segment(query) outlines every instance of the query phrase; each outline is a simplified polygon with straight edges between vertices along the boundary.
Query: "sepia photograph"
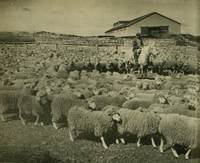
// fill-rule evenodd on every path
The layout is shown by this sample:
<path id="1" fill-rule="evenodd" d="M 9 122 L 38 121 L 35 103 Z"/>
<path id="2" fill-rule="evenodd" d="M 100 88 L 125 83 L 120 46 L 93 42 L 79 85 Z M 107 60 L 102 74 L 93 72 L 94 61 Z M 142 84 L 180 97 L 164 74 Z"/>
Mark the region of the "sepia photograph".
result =
<path id="1" fill-rule="evenodd" d="M 200 0 L 0 0 L 0 163 L 200 163 L 200 13 Z"/>

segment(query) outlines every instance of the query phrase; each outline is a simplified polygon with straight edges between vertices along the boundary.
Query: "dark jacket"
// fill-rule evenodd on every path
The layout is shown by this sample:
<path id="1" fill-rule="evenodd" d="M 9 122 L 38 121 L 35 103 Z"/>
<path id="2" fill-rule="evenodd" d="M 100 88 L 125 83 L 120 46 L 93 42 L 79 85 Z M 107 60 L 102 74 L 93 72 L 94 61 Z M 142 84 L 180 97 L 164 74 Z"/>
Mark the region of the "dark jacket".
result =
<path id="1" fill-rule="evenodd" d="M 133 51 L 138 49 L 142 47 L 143 45 L 144 47 L 143 40 L 140 38 L 135 38 L 133 41 Z"/>

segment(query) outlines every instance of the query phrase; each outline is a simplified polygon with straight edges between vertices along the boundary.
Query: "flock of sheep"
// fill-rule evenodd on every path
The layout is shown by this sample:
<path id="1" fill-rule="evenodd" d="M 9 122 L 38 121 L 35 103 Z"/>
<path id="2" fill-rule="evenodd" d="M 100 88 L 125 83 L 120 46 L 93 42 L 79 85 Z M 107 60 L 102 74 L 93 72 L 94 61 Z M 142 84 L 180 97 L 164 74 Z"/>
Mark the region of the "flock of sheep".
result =
<path id="1" fill-rule="evenodd" d="M 114 91 L 106 95 L 101 93 L 105 90 L 102 89 L 101 91 L 95 92 L 91 95 L 87 92 L 78 91 L 74 93 L 69 91 L 54 96 L 51 100 L 51 113 L 48 115 L 51 116 L 52 124 L 55 129 L 59 129 L 59 123 L 64 118 L 67 122 L 69 133 L 69 137 L 71 141 L 84 135 L 92 135 L 100 138 L 101 141 L 104 148 L 108 148 L 105 138 L 110 134 L 115 138 L 117 144 L 121 143 L 126 144 L 127 135 L 132 138 L 137 137 L 137 145 L 139 148 L 142 144 L 142 140 L 149 137 L 153 147 L 158 148 L 155 142 L 155 138 L 159 138 L 160 142 L 159 149 L 161 153 L 165 152 L 163 148 L 165 143 L 169 144 L 174 156 L 178 158 L 179 157 L 174 147 L 177 144 L 187 147 L 187 151 L 185 155 L 185 159 L 188 159 L 192 149 L 200 147 L 200 141 L 198 137 L 200 134 L 200 118 L 178 114 L 178 109 L 187 109 L 195 107 L 196 111 L 199 110 L 198 105 L 192 105 L 181 98 L 175 97 L 167 97 L 167 95 L 152 93 L 154 94 L 136 92 L 131 94 L 130 92 L 135 90 L 123 90 L 129 92 L 128 95 L 122 92 L 116 95 Z M 32 115 L 36 117 L 34 125 L 43 125 L 45 124 L 43 116 L 47 113 L 42 102 L 50 97 L 37 91 L 33 96 L 32 90 L 26 88 L 22 89 L 19 89 L 7 86 L 0 86 L 0 117 L 2 121 L 6 121 L 6 115 L 11 112 L 17 112 L 20 120 L 24 126 L 27 122 L 26 115 Z M 139 89 L 149 89 L 153 88 L 156 91 L 163 84 L 161 79 L 155 80 L 149 86 L 146 82 L 138 81 L 135 86 Z M 76 75 L 72 78 L 77 82 Z M 169 110 L 173 110 L 170 114 Z"/>

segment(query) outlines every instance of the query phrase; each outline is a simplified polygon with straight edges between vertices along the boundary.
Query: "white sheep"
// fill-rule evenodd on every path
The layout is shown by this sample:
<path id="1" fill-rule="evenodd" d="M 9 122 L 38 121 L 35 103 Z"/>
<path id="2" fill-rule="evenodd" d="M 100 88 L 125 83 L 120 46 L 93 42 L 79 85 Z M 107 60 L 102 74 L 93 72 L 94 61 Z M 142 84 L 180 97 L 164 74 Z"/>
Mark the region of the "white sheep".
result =
<path id="1" fill-rule="evenodd" d="M 53 126 L 55 129 L 59 129 L 58 128 L 57 124 L 58 122 L 62 117 L 67 118 L 68 112 L 70 108 L 76 105 L 84 105 L 84 102 L 72 94 L 62 94 L 58 95 L 54 97 L 52 102 L 51 105 L 52 121 Z"/>
<path id="2" fill-rule="evenodd" d="M 195 111 L 191 110 L 190 109 L 191 106 L 190 105 L 186 103 L 187 104 L 178 104 L 174 105 L 164 104 L 155 104 L 149 105 L 151 106 L 147 109 L 148 111 L 160 114 L 162 113 L 169 114 L 179 114 L 188 116 L 192 117 L 195 116 Z"/>
<path id="3" fill-rule="evenodd" d="M 195 116 L 198 118 L 200 118 L 200 108 L 199 101 L 197 105 L 196 104 Z"/>
<path id="4" fill-rule="evenodd" d="M 137 146 L 140 147 L 141 145 L 141 138 L 147 136 L 151 136 L 151 140 L 153 147 L 156 147 L 153 136 L 157 133 L 158 133 L 158 128 L 160 120 L 160 117 L 154 113 L 146 112 L 141 112 L 137 110 L 131 110 L 123 108 L 121 108 L 118 112 L 120 115 L 122 122 L 121 124 L 117 124 L 118 131 L 121 136 L 123 136 L 126 134 L 134 135 L 138 137 Z M 121 138 L 122 143 L 126 143 L 125 142 L 123 138 Z"/>
<path id="5" fill-rule="evenodd" d="M 40 120 L 41 115 L 45 113 L 44 112 L 43 108 L 40 104 L 40 99 L 37 98 L 37 97 L 29 95 L 21 95 L 18 100 L 17 104 L 19 111 L 19 117 L 23 125 L 26 125 L 26 122 L 23 116 L 24 115 L 31 115 L 36 116 L 36 120 L 34 124 L 34 125 L 38 125 L 38 123 Z M 41 122 L 41 125 L 43 125 L 43 122 Z"/>
<path id="6" fill-rule="evenodd" d="M 10 112 L 16 112 L 18 111 L 17 107 L 17 103 L 20 96 L 24 94 L 29 94 L 30 92 L 26 89 L 22 89 L 24 90 L 4 90 L 0 91 L 0 117 L 2 121 L 6 121 L 5 117 L 4 116 Z"/>
<path id="7" fill-rule="evenodd" d="M 164 139 L 162 138 L 165 138 L 167 142 L 170 146 L 174 156 L 177 158 L 179 157 L 179 156 L 174 148 L 174 145 L 177 144 L 182 145 L 188 147 L 188 149 L 185 155 L 185 159 L 189 159 L 189 157 L 191 150 L 200 146 L 200 138 L 199 140 L 200 130 L 199 128 L 200 124 L 200 119 L 191 117 L 189 117 L 177 114 L 160 114 L 161 120 L 159 126 L 159 131 L 162 135 L 160 146 L 159 148 L 161 153 L 163 153 Z"/>
<path id="8" fill-rule="evenodd" d="M 77 70 L 73 70 L 75 71 L 71 71 L 69 74 L 69 78 L 73 80 L 79 80 L 80 78 L 80 72 Z"/>
<path id="9" fill-rule="evenodd" d="M 94 109 L 97 110 L 103 110 L 101 109 L 108 105 L 111 105 L 121 107 L 122 105 L 126 100 L 126 98 L 124 96 L 120 95 L 111 96 L 107 95 L 97 95 L 95 96 L 94 96 L 89 99 L 88 100 L 89 105 L 91 103 L 93 103 L 95 105 Z"/>
<path id="10" fill-rule="evenodd" d="M 139 107 L 143 107 L 148 108 L 152 103 L 152 101 L 148 99 L 140 98 L 131 98 L 133 99 L 128 100 L 124 103 L 123 103 L 122 107 L 125 108 L 133 110 L 135 110 Z"/>
<path id="11" fill-rule="evenodd" d="M 133 98 L 128 100 L 127 101 L 123 103 L 122 107 L 125 108 L 132 109 L 130 110 L 135 110 L 139 107 L 142 107 L 147 108 L 154 103 L 166 103 L 166 99 L 162 96 L 157 96 L 153 95 L 152 97 L 150 94 L 150 96 L 147 94 L 140 97 L 139 95 L 138 97 L 136 93 L 136 97 Z"/>
<path id="12" fill-rule="evenodd" d="M 97 137 L 100 137 L 100 139 L 104 148 L 107 149 L 108 147 L 106 143 L 105 144 L 104 136 L 109 133 L 114 131 L 115 124 L 122 121 L 121 120 L 119 114 L 112 110 L 113 109 L 108 109 L 104 111 L 95 111 L 87 110 L 83 107 L 74 106 L 74 107 L 69 110 L 68 117 L 69 132 L 70 138 L 71 141 L 75 141 L 73 140 L 78 137 L 81 133 L 83 134 L 87 134 L 91 135 L 91 134 Z"/>

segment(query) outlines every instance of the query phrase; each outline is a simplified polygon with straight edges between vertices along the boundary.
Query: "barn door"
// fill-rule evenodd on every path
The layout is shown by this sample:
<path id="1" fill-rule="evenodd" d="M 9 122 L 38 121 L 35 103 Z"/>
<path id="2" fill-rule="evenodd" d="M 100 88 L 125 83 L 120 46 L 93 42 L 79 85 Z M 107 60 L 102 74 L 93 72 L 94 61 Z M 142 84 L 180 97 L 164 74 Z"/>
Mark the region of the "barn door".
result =
<path id="1" fill-rule="evenodd" d="M 147 26 L 145 27 L 141 27 L 141 32 L 142 36 L 159 36 L 163 34 L 167 34 L 169 31 L 168 26 L 155 26 L 151 27 Z"/>
<path id="2" fill-rule="evenodd" d="M 149 36 L 149 28 L 147 27 L 141 27 L 141 35 L 144 36 Z"/>

